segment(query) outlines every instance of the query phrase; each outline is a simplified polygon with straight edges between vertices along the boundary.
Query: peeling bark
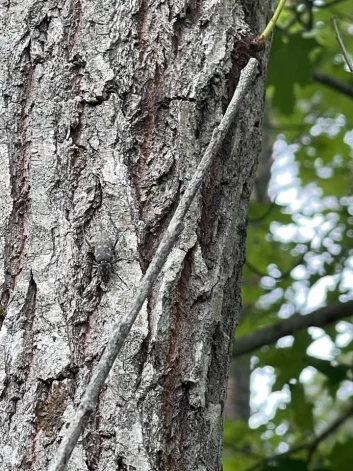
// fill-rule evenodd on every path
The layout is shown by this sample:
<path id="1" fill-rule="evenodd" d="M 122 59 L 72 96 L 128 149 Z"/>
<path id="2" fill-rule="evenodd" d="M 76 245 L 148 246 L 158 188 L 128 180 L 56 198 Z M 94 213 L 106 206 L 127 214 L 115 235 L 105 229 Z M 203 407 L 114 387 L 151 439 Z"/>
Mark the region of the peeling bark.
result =
<path id="1" fill-rule="evenodd" d="M 259 1 L 113 1 L 53 0 L 9 3 L 0 6 L 4 24 L 1 45 L 1 114 L 0 241 L 3 257 L 0 348 L 0 432 L 2 439 L 0 466 L 2 470 L 45 470 L 61 436 L 63 423 L 69 421 L 103 349 L 113 323 L 131 306 L 134 292 L 151 259 L 178 202 L 220 118 L 242 67 L 236 46 L 243 37 L 254 37 L 264 26 L 269 5 Z M 254 177 L 254 161 L 259 149 L 267 50 L 257 57 L 262 61 L 261 77 L 244 104 L 235 128 L 224 144 L 197 201 L 192 206 L 182 238 L 170 258 L 111 373 L 90 422 L 69 463 L 68 470 L 220 470 L 223 413 L 232 336 L 240 303 L 240 283 L 245 254 L 247 208 Z M 115 272 L 106 284 L 100 279 L 92 249 L 103 234 L 113 245 L 117 237 Z"/>

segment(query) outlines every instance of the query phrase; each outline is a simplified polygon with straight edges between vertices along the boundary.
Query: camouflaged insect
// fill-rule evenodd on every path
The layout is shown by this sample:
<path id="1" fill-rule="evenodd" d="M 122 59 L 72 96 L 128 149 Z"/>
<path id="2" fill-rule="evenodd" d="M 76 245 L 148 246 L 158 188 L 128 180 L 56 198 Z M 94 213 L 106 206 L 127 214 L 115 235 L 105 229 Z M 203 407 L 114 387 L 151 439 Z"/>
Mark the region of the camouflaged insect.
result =
<path id="1" fill-rule="evenodd" d="M 113 264 L 122 259 L 120 258 L 115 258 L 115 248 L 119 240 L 119 235 L 114 244 L 110 238 L 110 234 L 102 230 L 99 235 L 95 238 L 94 251 L 95 264 L 97 265 L 98 272 L 100 280 L 101 280 L 105 286 L 109 281 L 111 277 L 112 272 L 114 272 L 121 282 L 126 286 L 128 285 L 124 282 L 121 278 L 113 269 Z"/>
<path id="2" fill-rule="evenodd" d="M 115 247 L 119 239 L 119 235 L 114 245 L 109 237 L 109 234 L 102 232 L 96 240 L 94 250 L 94 254 L 95 260 L 97 264 L 99 276 L 106 285 L 109 281 L 111 276 L 113 263 L 118 260 L 114 260 L 115 254 Z"/>

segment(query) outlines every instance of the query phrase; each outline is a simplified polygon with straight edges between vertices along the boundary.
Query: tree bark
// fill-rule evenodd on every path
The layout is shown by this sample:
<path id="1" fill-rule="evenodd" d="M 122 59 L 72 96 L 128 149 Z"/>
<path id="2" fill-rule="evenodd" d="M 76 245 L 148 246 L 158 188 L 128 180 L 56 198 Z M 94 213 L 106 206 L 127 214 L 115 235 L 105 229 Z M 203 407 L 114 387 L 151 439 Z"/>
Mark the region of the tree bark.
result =
<path id="1" fill-rule="evenodd" d="M 45 470 L 80 398 L 105 345 L 112 325 L 131 305 L 140 277 L 146 270 L 179 199 L 231 97 L 246 59 L 239 46 L 241 38 L 256 36 L 264 26 L 269 5 L 261 1 L 181 2 L 60 1 L 7 3 L 1 7 L 5 25 L 1 49 L 1 179 L 1 251 L 4 257 L 0 345 L 0 432 L 2 439 L 0 460 L 1 470 Z M 69 464 L 68 470 L 221 470 L 222 417 L 233 331 L 240 306 L 240 278 L 245 255 L 246 220 L 260 138 L 267 50 L 258 54 L 262 72 L 245 104 L 187 218 L 186 227 L 113 368 L 95 410 Z M 105 278 L 98 249 L 115 245 L 115 255 L 106 261 L 118 262 Z"/>
<path id="2" fill-rule="evenodd" d="M 241 419 L 248 423 L 251 414 L 250 403 L 251 365 L 251 355 L 241 358 L 233 358 L 230 367 L 230 373 L 228 383 L 228 392 L 225 415 L 228 418 L 234 420 Z M 269 110 L 265 108 L 263 120 L 264 127 L 262 139 L 262 148 L 258 158 L 258 165 L 251 199 L 259 203 L 267 203 L 270 201 L 268 193 L 268 185 L 271 177 L 272 157 L 274 140 L 266 126 L 269 122 Z M 244 307 L 240 313 L 239 320 L 240 324 L 246 315 L 252 315 L 252 310 L 247 306 Z M 250 230 L 256 231 L 257 223 L 250 224 Z M 247 284 L 248 280 L 243 277 L 243 286 Z"/>

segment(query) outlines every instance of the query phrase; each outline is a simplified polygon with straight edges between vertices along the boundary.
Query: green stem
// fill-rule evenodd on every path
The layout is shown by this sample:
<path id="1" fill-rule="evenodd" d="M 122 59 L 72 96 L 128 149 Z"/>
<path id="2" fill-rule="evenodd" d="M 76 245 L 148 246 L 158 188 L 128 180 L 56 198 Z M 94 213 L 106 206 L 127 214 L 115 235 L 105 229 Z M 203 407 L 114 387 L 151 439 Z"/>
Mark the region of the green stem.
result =
<path id="1" fill-rule="evenodd" d="M 273 29 L 279 17 L 284 6 L 286 0 L 280 0 L 275 11 L 273 16 L 266 27 L 263 32 L 259 37 L 263 42 L 269 36 Z"/>

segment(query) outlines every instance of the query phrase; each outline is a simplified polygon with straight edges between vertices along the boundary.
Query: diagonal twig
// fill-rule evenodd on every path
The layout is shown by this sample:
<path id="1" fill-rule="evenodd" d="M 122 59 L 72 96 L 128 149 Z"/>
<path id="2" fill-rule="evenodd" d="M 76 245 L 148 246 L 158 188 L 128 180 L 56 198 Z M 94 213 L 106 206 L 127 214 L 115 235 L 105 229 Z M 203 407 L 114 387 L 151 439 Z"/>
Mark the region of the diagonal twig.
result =
<path id="1" fill-rule="evenodd" d="M 259 468 L 263 468 L 264 463 L 277 462 L 288 457 L 289 456 L 303 450 L 307 450 L 309 459 L 315 451 L 319 444 L 325 440 L 344 424 L 348 419 L 352 417 L 353 413 L 353 406 L 351 405 L 347 411 L 343 415 L 339 417 L 329 425 L 325 428 L 323 432 L 317 436 L 311 441 L 302 443 L 291 448 L 287 451 L 281 454 L 276 454 L 266 458 L 247 469 L 246 471 L 254 471 Z"/>
<path id="2" fill-rule="evenodd" d="M 347 83 L 325 74 L 318 71 L 314 71 L 313 74 L 313 79 L 318 82 L 342 94 L 351 98 L 353 98 L 353 86 Z"/>
<path id="3" fill-rule="evenodd" d="M 188 185 L 170 222 L 168 227 L 146 272 L 140 282 L 132 309 L 118 322 L 113 326 L 111 335 L 100 360 L 93 374 L 74 416 L 69 425 L 54 457 L 49 466 L 49 471 L 64 471 L 83 428 L 95 406 L 98 396 L 114 362 L 124 343 L 141 309 L 176 242 L 183 229 L 184 219 L 189 208 L 224 140 L 235 118 L 243 99 L 249 90 L 255 78 L 258 61 L 251 57 L 246 67 L 242 70 L 239 81 L 231 101 L 218 127 L 214 130 L 209 144 L 202 158 L 192 179 Z"/>
<path id="4" fill-rule="evenodd" d="M 353 65 L 349 55 L 346 49 L 339 31 L 336 18 L 332 18 L 331 21 L 333 25 L 336 35 L 336 37 L 341 49 L 347 65 L 351 73 L 353 73 Z"/>

